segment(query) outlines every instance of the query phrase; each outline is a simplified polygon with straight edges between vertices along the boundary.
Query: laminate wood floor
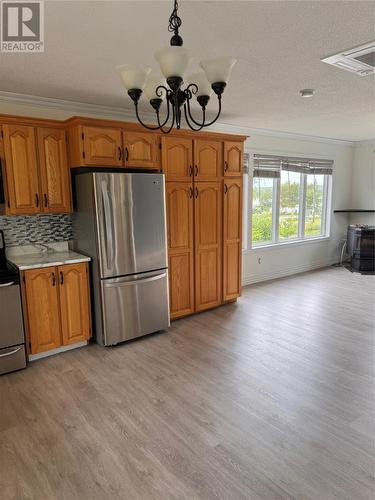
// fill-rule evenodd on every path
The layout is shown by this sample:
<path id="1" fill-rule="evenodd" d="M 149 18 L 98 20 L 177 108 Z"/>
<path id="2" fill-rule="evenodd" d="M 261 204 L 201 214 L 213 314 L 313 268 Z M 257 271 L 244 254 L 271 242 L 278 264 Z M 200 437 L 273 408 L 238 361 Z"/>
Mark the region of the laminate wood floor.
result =
<path id="1" fill-rule="evenodd" d="M 0 377 L 0 499 L 5 500 L 33 499 L 42 500 L 223 499 L 227 500 L 258 499 L 348 499 L 353 500 L 374 499 L 374 337 L 374 313 L 375 277 L 352 274 L 345 269 L 331 268 L 247 287 L 237 303 L 174 322 L 169 331 L 113 348 L 104 348 L 94 345 L 34 362 L 27 370 Z"/>

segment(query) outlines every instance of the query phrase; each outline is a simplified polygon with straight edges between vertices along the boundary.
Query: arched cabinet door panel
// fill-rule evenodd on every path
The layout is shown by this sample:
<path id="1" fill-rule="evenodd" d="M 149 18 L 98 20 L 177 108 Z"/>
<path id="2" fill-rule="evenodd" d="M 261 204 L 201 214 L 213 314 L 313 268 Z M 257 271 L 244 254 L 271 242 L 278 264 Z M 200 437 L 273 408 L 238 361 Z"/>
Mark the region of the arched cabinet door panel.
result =
<path id="1" fill-rule="evenodd" d="M 238 177 L 242 176 L 243 170 L 243 143 L 239 142 L 229 141 L 224 141 L 224 176 L 234 177 Z"/>
<path id="2" fill-rule="evenodd" d="M 193 207 L 193 188 L 191 183 L 167 182 L 166 187 L 167 211 L 167 224 L 169 269 L 170 311 L 172 319 L 191 314 L 194 310 L 194 230 Z"/>
<path id="3" fill-rule="evenodd" d="M 57 267 L 48 267 L 23 271 L 25 280 L 24 284 L 27 304 L 27 320 L 30 343 L 30 350 L 31 354 L 35 354 L 53 349 L 61 346 L 61 337 L 60 318 L 58 288 L 57 271 Z"/>
<path id="4" fill-rule="evenodd" d="M 71 211 L 71 198 L 70 177 L 67 164 L 66 143 L 65 131 L 60 129 L 42 128 L 37 128 L 38 149 L 40 166 L 41 190 L 41 207 L 44 212 L 49 212 L 62 213 Z"/>
<path id="5" fill-rule="evenodd" d="M 122 133 L 120 129 L 105 128 L 99 127 L 83 127 L 82 131 L 83 151 L 83 161 L 85 165 L 108 166 L 123 166 Z"/>
<path id="6" fill-rule="evenodd" d="M 174 181 L 189 182 L 192 180 L 193 172 L 193 141 L 189 139 L 174 137 L 162 137 L 162 169 L 166 176 L 166 181 Z"/>
<path id="7" fill-rule="evenodd" d="M 224 191 L 223 195 L 224 199 L 223 236 L 223 301 L 233 300 L 241 295 L 241 271 L 242 249 L 242 181 L 239 177 L 238 179 L 224 179 Z"/>
<path id="8" fill-rule="evenodd" d="M 219 181 L 222 175 L 223 169 L 223 143 L 218 141 L 212 141 L 199 139 L 194 141 L 194 177 L 196 181 Z"/>
<path id="9" fill-rule="evenodd" d="M 199 311 L 211 308 L 220 304 L 222 295 L 221 286 L 222 268 L 221 264 L 222 246 L 221 229 L 222 225 L 221 198 L 221 186 L 220 182 L 204 182 L 195 184 L 194 192 L 195 230 L 195 294 L 196 310 Z"/>
<path id="10" fill-rule="evenodd" d="M 61 323 L 63 344 L 66 345 L 86 340 L 90 337 L 90 307 L 88 281 L 88 269 L 86 263 L 79 263 L 75 264 L 70 264 L 58 267 L 58 274 L 60 297 Z"/>
<path id="11" fill-rule="evenodd" d="M 156 170 L 160 169 L 160 151 L 159 146 L 160 142 L 160 138 L 157 134 L 144 132 L 130 132 L 124 131 L 124 161 L 126 167 L 132 167 Z"/>
<path id="12" fill-rule="evenodd" d="M 41 204 L 36 151 L 35 130 L 33 126 L 24 126 L 16 124 L 10 125 L 3 125 L 4 146 L 5 158 L 5 168 L 7 188 L 8 202 L 7 213 L 12 214 L 31 214 L 41 212 Z"/>

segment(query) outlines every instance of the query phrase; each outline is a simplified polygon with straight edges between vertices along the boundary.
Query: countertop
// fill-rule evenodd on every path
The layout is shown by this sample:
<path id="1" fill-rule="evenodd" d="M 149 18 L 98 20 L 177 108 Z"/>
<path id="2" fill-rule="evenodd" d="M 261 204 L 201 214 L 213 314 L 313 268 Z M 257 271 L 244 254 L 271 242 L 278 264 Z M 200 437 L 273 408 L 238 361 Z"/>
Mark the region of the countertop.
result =
<path id="1" fill-rule="evenodd" d="M 76 263 L 87 262 L 92 259 L 89 257 L 71 250 L 66 246 L 61 246 L 57 248 L 53 248 L 52 245 L 45 249 L 34 248 L 30 251 L 30 247 L 24 251 L 20 246 L 16 249 L 11 249 L 14 251 L 7 252 L 7 259 L 12 263 L 17 266 L 19 270 L 23 270 L 48 267 Z"/>

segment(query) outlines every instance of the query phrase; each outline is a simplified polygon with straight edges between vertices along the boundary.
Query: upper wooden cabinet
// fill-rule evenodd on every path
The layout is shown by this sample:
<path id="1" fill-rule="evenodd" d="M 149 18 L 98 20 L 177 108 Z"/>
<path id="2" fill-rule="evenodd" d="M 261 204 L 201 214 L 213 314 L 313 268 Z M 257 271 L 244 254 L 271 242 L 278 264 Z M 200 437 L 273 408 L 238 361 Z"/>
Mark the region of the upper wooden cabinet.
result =
<path id="1" fill-rule="evenodd" d="M 214 307 L 220 304 L 222 299 L 221 285 L 222 279 L 221 253 L 222 247 L 222 241 L 221 230 L 222 226 L 221 197 L 221 182 L 204 182 L 196 184 L 194 190 L 195 206 L 194 204 L 195 214 L 195 298 L 196 310 L 199 311 Z"/>
<path id="2" fill-rule="evenodd" d="M 36 151 L 35 131 L 34 127 L 14 124 L 10 125 L 3 125 L 3 130 L 5 161 L 5 166 L 7 189 L 7 213 L 12 214 L 31 214 L 41 212 L 41 204 Z"/>
<path id="3" fill-rule="evenodd" d="M 167 221 L 169 276 L 170 306 L 170 310 L 171 318 L 175 318 L 189 314 L 194 312 L 194 231 L 193 208 L 193 188 L 191 183 L 167 182 L 166 187 Z"/>
<path id="4" fill-rule="evenodd" d="M 66 345 L 86 340 L 90 337 L 91 329 L 89 289 L 87 267 L 87 263 L 78 263 L 59 266 L 27 270 L 23 272 L 23 295 L 27 334 L 30 353 L 35 354 Z"/>
<path id="5" fill-rule="evenodd" d="M 189 182 L 193 175 L 193 141 L 189 139 L 177 137 L 161 137 L 162 145 L 162 169 L 166 176 L 166 181 L 180 181 Z"/>
<path id="6" fill-rule="evenodd" d="M 158 135 L 150 133 L 124 131 L 123 135 L 124 139 L 124 161 L 126 167 L 134 167 L 145 168 L 154 170 L 160 168 L 160 139 Z"/>
<path id="7" fill-rule="evenodd" d="M 223 229 L 223 300 L 226 301 L 236 299 L 241 293 L 241 271 L 242 249 L 242 179 L 238 178 L 224 180 L 224 206 Z"/>
<path id="8" fill-rule="evenodd" d="M 223 170 L 223 144 L 222 142 L 199 139 L 194 141 L 194 178 L 198 181 L 217 181 L 221 178 Z"/>
<path id="9" fill-rule="evenodd" d="M 83 165 L 114 166 L 123 166 L 122 137 L 122 133 L 120 129 L 116 129 L 101 127 L 83 127 L 81 132 L 83 145 L 82 154 Z"/>
<path id="10" fill-rule="evenodd" d="M 37 133 L 41 187 L 41 205 L 43 211 L 59 213 L 71 211 L 71 201 L 70 178 L 67 164 L 66 143 L 65 131 L 61 129 L 45 128 L 38 128 Z"/>
<path id="11" fill-rule="evenodd" d="M 235 177 L 242 176 L 243 170 L 243 142 L 225 141 L 224 144 L 224 176 Z"/>

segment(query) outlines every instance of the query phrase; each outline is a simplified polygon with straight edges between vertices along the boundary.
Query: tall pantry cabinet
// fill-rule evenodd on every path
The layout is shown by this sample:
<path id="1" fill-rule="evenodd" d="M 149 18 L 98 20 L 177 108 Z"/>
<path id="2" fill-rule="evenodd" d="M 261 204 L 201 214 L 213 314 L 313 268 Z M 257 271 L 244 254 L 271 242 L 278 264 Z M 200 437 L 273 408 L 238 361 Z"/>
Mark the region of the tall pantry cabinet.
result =
<path id="1" fill-rule="evenodd" d="M 241 292 L 241 227 L 242 197 L 242 142 L 231 142 L 202 138 L 194 140 L 186 137 L 162 137 L 162 165 L 166 178 L 167 218 L 170 290 L 170 307 L 172 319 L 208 309 L 237 298 Z"/>

